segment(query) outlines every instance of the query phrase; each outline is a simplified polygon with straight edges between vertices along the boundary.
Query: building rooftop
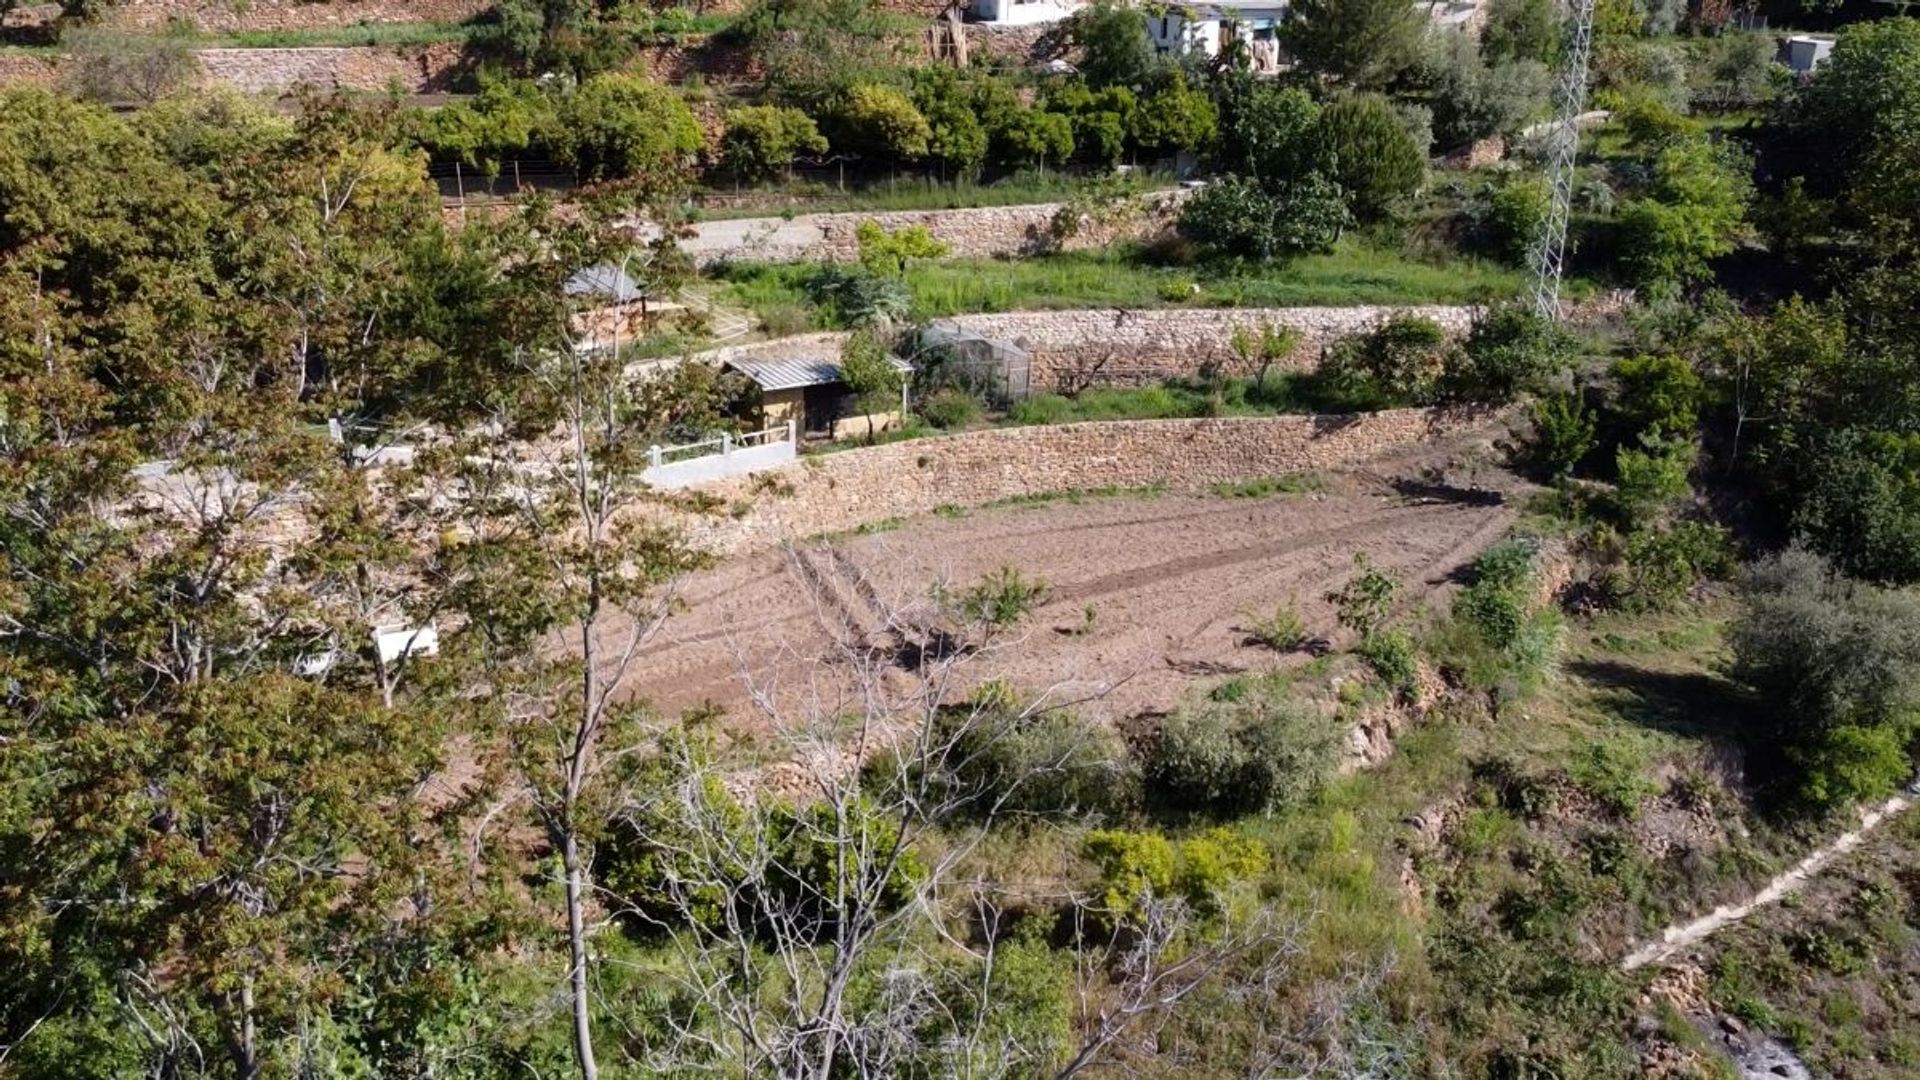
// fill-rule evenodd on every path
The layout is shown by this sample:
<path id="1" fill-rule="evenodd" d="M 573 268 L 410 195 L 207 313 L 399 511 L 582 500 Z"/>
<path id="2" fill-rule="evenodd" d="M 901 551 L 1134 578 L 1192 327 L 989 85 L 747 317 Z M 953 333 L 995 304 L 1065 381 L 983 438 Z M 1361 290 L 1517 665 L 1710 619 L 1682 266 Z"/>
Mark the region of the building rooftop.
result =
<path id="1" fill-rule="evenodd" d="M 843 381 L 841 371 L 837 362 L 823 358 L 783 358 L 779 359 L 734 359 L 726 361 L 725 366 L 738 371 L 752 380 L 765 392 L 834 384 Z M 890 358 L 895 368 L 904 374 L 912 371 L 912 365 L 898 358 Z"/>

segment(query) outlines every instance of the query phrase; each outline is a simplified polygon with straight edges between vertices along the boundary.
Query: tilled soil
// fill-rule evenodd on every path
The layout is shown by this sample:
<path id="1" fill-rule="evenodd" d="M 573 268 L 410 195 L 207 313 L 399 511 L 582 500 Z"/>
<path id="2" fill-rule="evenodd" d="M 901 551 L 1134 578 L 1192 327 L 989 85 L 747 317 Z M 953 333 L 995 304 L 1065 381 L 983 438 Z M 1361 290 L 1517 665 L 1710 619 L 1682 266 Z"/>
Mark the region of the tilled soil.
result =
<path id="1" fill-rule="evenodd" d="M 1242 498 L 1189 495 L 1123 496 L 994 508 L 914 521 L 891 531 L 812 543 L 735 560 L 691 580 L 682 588 L 686 611 L 669 621 L 639 659 L 633 691 L 665 713 L 713 704 L 749 726 L 744 673 L 791 688 L 822 673 L 835 642 L 881 631 L 890 613 L 925 597 L 936 580 L 963 586 L 1004 566 L 1046 582 L 1042 603 L 1017 644 L 998 652 L 987 675 L 1082 703 L 1083 714 L 1112 721 L 1172 707 L 1196 676 L 1269 669 L 1283 660 L 1248 637 L 1250 621 L 1296 602 L 1310 635 L 1335 635 L 1335 619 L 1323 595 L 1351 576 L 1357 552 L 1404 580 L 1409 600 L 1438 587 L 1510 526 L 1514 511 L 1495 495 L 1402 487 L 1373 476 L 1342 475 L 1321 492 Z"/>

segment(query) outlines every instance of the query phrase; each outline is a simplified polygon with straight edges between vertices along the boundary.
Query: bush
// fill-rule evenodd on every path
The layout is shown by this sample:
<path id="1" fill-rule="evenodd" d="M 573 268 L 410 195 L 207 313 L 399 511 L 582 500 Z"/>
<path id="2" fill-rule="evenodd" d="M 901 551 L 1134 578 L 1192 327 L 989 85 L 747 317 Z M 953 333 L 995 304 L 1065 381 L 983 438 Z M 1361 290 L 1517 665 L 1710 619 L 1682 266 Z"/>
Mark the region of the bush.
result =
<path id="1" fill-rule="evenodd" d="M 823 309 L 832 324 L 841 327 L 859 327 L 894 322 L 905 318 L 912 308 L 912 294 L 903 280 L 897 277 L 877 274 L 863 266 L 832 263 L 824 266 L 806 281 L 805 289 L 810 300 Z"/>
<path id="2" fill-rule="evenodd" d="M 1388 629 L 1380 631 L 1362 640 L 1357 651 L 1382 682 L 1397 694 L 1410 694 L 1417 684 L 1418 672 L 1416 647 L 1411 637 L 1403 630 Z"/>
<path id="3" fill-rule="evenodd" d="M 1642 528 L 1691 492 L 1689 476 L 1698 455 L 1698 445 L 1688 440 L 1642 435 L 1639 448 L 1621 447 L 1616 456 L 1617 474 L 1615 500 L 1622 524 L 1631 529 Z"/>
<path id="4" fill-rule="evenodd" d="M 1811 804 L 1822 809 L 1838 808 L 1891 792 L 1913 774 L 1913 760 L 1907 749 L 1912 737 L 1912 724 L 1869 727 L 1848 725 L 1832 729 L 1797 750 L 1794 756 L 1804 771 L 1799 793 Z"/>
<path id="5" fill-rule="evenodd" d="M 726 113 L 726 127 L 721 143 L 721 164 L 735 179 L 747 183 L 759 183 L 785 173 L 799 154 L 823 154 L 829 146 L 811 118 L 799 109 L 769 106 L 746 106 Z"/>
<path id="6" fill-rule="evenodd" d="M 1628 538 L 1625 553 L 1625 567 L 1612 586 L 1615 602 L 1627 610 L 1645 612 L 1677 609 L 1700 580 L 1726 576 L 1733 566 L 1730 539 L 1723 528 L 1703 522 L 1687 521 L 1669 527 L 1643 530 Z"/>
<path id="7" fill-rule="evenodd" d="M 950 387 L 935 392 L 921 403 L 919 410 L 921 415 L 929 424 L 942 429 L 951 429 L 965 426 L 979 420 L 983 413 L 981 403 L 972 395 L 961 389 Z"/>
<path id="8" fill-rule="evenodd" d="M 1562 393 L 1538 399 L 1532 406 L 1533 428 L 1525 444 L 1525 456 L 1533 467 L 1554 483 L 1567 479 L 1594 448 L 1596 427 L 1594 414 L 1588 410 L 1577 393 Z"/>
<path id="9" fill-rule="evenodd" d="M 1289 604 L 1265 618 L 1253 620 L 1249 628 L 1249 634 L 1253 639 L 1266 647 L 1282 653 L 1291 652 L 1301 647 L 1308 640 L 1304 623 L 1296 604 Z"/>
<path id="10" fill-rule="evenodd" d="M 1695 137 L 1674 141 L 1659 152 L 1654 161 L 1650 196 L 1627 204 L 1618 215 L 1622 257 L 1633 280 L 1643 285 L 1691 283 L 1709 275 L 1710 260 L 1731 252 L 1740 233 L 1753 192 L 1749 164 L 1727 145 Z"/>
<path id="11" fill-rule="evenodd" d="M 1226 816 L 1248 813 L 1267 813 L 1301 802 L 1320 786 L 1333 767 L 1337 742 L 1331 720 L 1310 704 L 1292 700 L 1283 684 L 1271 683 L 1233 701 L 1210 701 L 1179 709 L 1167 719 L 1146 749 L 1143 767 L 1148 799 L 1172 809 Z"/>
<path id="12" fill-rule="evenodd" d="M 1364 553 L 1356 553 L 1353 562 L 1355 573 L 1340 589 L 1329 592 L 1326 596 L 1327 601 L 1335 605 L 1338 623 L 1355 633 L 1364 641 L 1380 631 L 1389 615 L 1400 588 L 1399 582 L 1390 575 L 1376 568 Z"/>
<path id="13" fill-rule="evenodd" d="M 140 35 L 85 27 L 67 29 L 60 38 L 69 56 L 66 77 L 74 96 L 109 104 L 152 104 L 190 82 L 199 70 L 192 39 L 176 35 Z"/>
<path id="14" fill-rule="evenodd" d="M 1103 910 L 1118 919 L 1141 917 L 1149 900 L 1183 899 L 1203 911 L 1219 910 L 1221 898 L 1236 886 L 1246 883 L 1267 871 L 1271 859 L 1266 848 L 1257 841 L 1221 827 L 1176 843 L 1158 832 L 1095 831 L 1083 840 L 1082 853 L 1099 867 Z"/>
<path id="15" fill-rule="evenodd" d="M 1685 360 L 1675 354 L 1625 356 L 1614 363 L 1610 372 L 1618 388 L 1612 410 L 1620 417 L 1625 430 L 1635 433 L 1679 437 L 1691 434 L 1697 425 L 1699 412 L 1705 393 L 1704 383 Z"/>
<path id="16" fill-rule="evenodd" d="M 1432 320 L 1408 315 L 1396 315 L 1370 332 L 1341 339 L 1329 350 L 1314 380 L 1334 403 L 1356 411 L 1406 404 L 1425 404 L 1434 398 L 1450 347 L 1444 330 Z"/>
<path id="17" fill-rule="evenodd" d="M 1138 798 L 1138 779 L 1115 732 L 1106 725 L 1091 725 L 1069 711 L 1024 702 L 995 684 L 975 694 L 972 703 L 943 709 L 934 726 L 934 744 L 948 748 L 941 756 L 942 774 L 931 778 L 945 798 L 964 803 L 963 813 L 974 818 L 1017 816 L 1076 820 L 1115 818 L 1125 813 Z"/>
<path id="18" fill-rule="evenodd" d="M 1462 348 L 1451 355 L 1454 364 L 1443 374 L 1438 387 L 1443 400 L 1462 402 L 1507 402 L 1525 392 L 1538 390 L 1571 363 L 1572 342 L 1564 331 L 1520 304 L 1509 304 L 1494 308 L 1475 321 Z"/>
<path id="19" fill-rule="evenodd" d="M 1920 582 L 1920 437 L 1847 429 L 1824 440 L 1806 469 L 1801 504 L 1794 518 L 1795 531 L 1806 543 L 1848 574 L 1879 582 L 1902 584 Z"/>
<path id="20" fill-rule="evenodd" d="M 1548 215 L 1550 194 L 1546 181 L 1539 176 L 1527 175 L 1510 177 L 1488 193 L 1478 223 L 1483 245 L 1496 256 L 1514 265 L 1524 265 Z"/>
<path id="21" fill-rule="evenodd" d="M 1756 564 L 1743 585 L 1744 610 L 1728 630 L 1734 656 L 1733 675 L 1754 691 L 1761 723 L 1755 739 L 1785 749 L 1800 771 L 1796 786 L 1809 800 L 1822 804 L 1844 794 L 1876 794 L 1893 781 L 1885 764 L 1891 743 L 1907 744 L 1920 711 L 1920 597 L 1844 579 L 1822 558 L 1800 548 Z M 1881 783 L 1877 790 L 1862 790 L 1861 779 Z M 1862 730 L 1890 733 L 1868 736 Z"/>

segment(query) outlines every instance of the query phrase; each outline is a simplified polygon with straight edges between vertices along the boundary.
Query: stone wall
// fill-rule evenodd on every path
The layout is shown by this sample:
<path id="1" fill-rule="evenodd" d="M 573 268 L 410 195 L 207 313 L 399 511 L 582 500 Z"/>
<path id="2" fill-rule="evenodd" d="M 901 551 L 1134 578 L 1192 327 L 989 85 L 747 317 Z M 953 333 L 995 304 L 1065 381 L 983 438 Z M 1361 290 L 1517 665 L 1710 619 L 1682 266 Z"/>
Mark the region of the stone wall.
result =
<path id="1" fill-rule="evenodd" d="M 1072 236 L 1056 238 L 1053 223 L 1063 204 L 1053 203 L 998 207 L 921 211 L 807 214 L 792 217 L 721 220 L 698 225 L 695 236 L 681 243 L 684 251 L 701 264 L 725 261 L 768 262 L 850 261 L 858 257 L 856 231 L 862 222 L 872 221 L 889 230 L 923 225 L 931 235 L 949 246 L 951 258 L 987 258 L 1031 255 L 1054 250 L 1087 250 L 1156 234 L 1170 224 L 1185 191 L 1167 191 L 1144 197 L 1139 204 L 1111 221 L 1081 220 Z"/>
<path id="2" fill-rule="evenodd" d="M 1138 385 L 1194 373 L 1203 364 L 1231 359 L 1231 338 L 1237 327 L 1287 326 L 1301 333 L 1300 344 L 1279 367 L 1296 370 L 1313 366 L 1321 347 L 1340 337 L 1369 330 L 1398 313 L 1431 319 L 1453 334 L 1466 332 L 1476 309 L 1464 306 L 1428 306 L 1412 307 L 1356 306 L 1253 309 L 1184 309 L 1041 311 L 963 315 L 939 321 L 1026 347 L 1032 358 L 1032 391 L 1074 390 L 1089 385 Z M 836 357 L 847 334 L 815 333 L 723 348 L 696 355 L 715 365 L 731 359 L 778 359 Z"/>
<path id="3" fill-rule="evenodd" d="M 1108 422 L 985 430 L 811 457 L 786 467 L 708 483 L 696 489 L 718 500 L 722 513 L 686 520 L 692 540 L 720 554 L 731 555 L 813 535 L 842 531 L 891 518 L 924 514 L 943 504 L 976 505 L 1004 498 L 1085 489 L 1166 486 L 1178 490 L 1203 489 L 1209 485 L 1357 465 L 1428 441 L 1493 432 L 1502 420 L 1501 409 L 1400 409 L 1363 415 Z"/>
<path id="4" fill-rule="evenodd" d="M 201 50 L 196 54 L 207 79 L 250 93 L 284 93 L 298 86 L 380 92 L 396 86 L 406 93 L 442 92 L 450 88 L 465 68 L 460 43 L 446 42 L 416 47 L 329 47 Z"/>
<path id="5" fill-rule="evenodd" d="M 229 86 L 246 93 L 284 94 L 302 85 L 323 90 L 340 89 L 382 93 L 397 86 L 402 93 L 431 93 L 449 91 L 466 72 L 460 44 L 448 42 L 416 47 L 318 47 L 258 49 L 216 48 L 195 51 L 202 81 Z M 69 62 L 66 57 L 0 54 L 0 85 L 53 85 L 60 80 Z"/>
<path id="6" fill-rule="evenodd" d="M 172 19 L 188 20 L 203 31 L 273 30 L 349 26 L 365 23 L 461 22 L 491 8 L 495 0 L 124 0 L 107 11 L 106 21 L 113 26 L 144 29 L 165 27 Z"/>

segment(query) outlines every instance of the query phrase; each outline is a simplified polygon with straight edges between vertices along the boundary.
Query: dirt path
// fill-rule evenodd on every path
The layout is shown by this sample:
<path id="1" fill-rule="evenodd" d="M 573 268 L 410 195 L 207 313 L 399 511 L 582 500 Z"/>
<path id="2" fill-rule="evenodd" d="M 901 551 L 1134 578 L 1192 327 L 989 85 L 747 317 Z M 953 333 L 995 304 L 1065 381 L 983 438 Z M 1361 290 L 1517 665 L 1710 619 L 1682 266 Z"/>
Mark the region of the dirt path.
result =
<path id="1" fill-rule="evenodd" d="M 1907 795 L 1897 795 L 1863 814 L 1859 826 L 1817 849 L 1744 902 L 1720 907 L 1703 917 L 1667 928 L 1658 939 L 1648 943 L 1625 958 L 1620 966 L 1626 971 L 1663 962 L 1726 926 L 1739 922 L 1758 909 L 1768 906 L 1797 891 L 1835 859 L 1855 849 L 1873 830 L 1909 809 L 1915 800 Z"/>
<path id="2" fill-rule="evenodd" d="M 1512 510 L 1496 501 L 1406 494 L 1379 477 L 1344 476 L 1323 492 L 1245 499 L 1187 495 L 1109 498 L 974 510 L 958 517 L 929 517 L 891 531 L 742 558 L 695 578 L 685 588 L 686 613 L 672 620 L 643 656 L 635 693 L 667 712 L 711 703 L 745 724 L 743 673 L 800 684 L 816 672 L 836 637 L 873 630 L 896 601 L 924 597 L 933 580 L 967 583 L 1006 565 L 1047 583 L 1047 591 L 1024 640 L 987 673 L 1026 688 L 1093 700 L 1082 710 L 1091 717 L 1113 721 L 1174 706 L 1196 675 L 1266 670 L 1282 659 L 1248 640 L 1247 624 L 1285 604 L 1296 603 L 1310 633 L 1326 634 L 1335 624 L 1323 594 L 1349 577 L 1356 551 L 1403 579 L 1415 597 L 1436 588 L 1511 525 Z"/>

